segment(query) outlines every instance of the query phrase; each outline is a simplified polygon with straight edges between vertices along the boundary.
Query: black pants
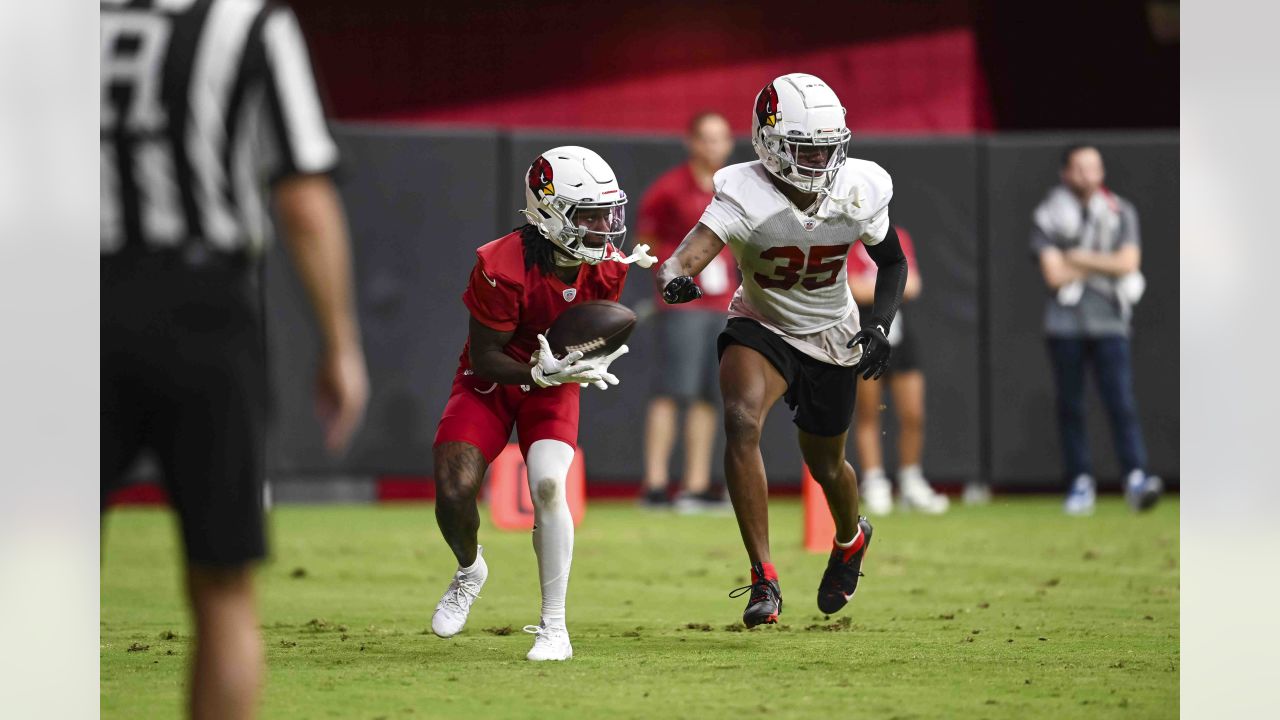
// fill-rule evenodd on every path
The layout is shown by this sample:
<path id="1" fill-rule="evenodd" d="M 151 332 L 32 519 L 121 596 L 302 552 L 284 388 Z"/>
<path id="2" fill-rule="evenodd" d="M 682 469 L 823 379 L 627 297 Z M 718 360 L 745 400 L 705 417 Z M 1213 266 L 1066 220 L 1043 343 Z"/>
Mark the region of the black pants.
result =
<path id="1" fill-rule="evenodd" d="M 187 559 L 196 565 L 235 566 L 264 557 L 266 550 L 263 513 L 264 449 L 266 417 L 266 366 L 255 286 L 247 271 L 240 269 L 189 271 L 157 260 L 139 263 L 103 262 L 101 301 L 101 491 L 103 500 L 124 481 L 122 476 L 143 448 L 153 449 L 160 460 L 164 484 L 179 517 Z"/>

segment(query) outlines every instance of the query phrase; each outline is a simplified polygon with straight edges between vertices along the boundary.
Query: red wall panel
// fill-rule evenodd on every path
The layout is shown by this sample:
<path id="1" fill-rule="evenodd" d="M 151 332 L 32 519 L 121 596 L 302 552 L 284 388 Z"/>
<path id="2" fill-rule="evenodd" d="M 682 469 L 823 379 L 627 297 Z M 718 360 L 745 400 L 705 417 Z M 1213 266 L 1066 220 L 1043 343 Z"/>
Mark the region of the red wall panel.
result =
<path id="1" fill-rule="evenodd" d="M 792 9 L 778 3 L 722 2 L 683 3 L 660 0 L 604 6 L 570 2 L 440 4 L 378 0 L 361 3 L 315 0 L 295 3 L 335 116 L 346 119 L 387 119 L 449 124 L 678 133 L 692 113 L 711 108 L 727 114 L 737 132 L 746 132 L 752 98 L 764 83 L 782 73 L 804 71 L 822 76 L 843 98 L 853 129 L 883 132 L 963 132 L 988 127 L 991 115 L 974 37 L 971 3 L 964 0 L 881 0 Z"/>
<path id="2" fill-rule="evenodd" d="M 620 131 L 681 132 L 690 115 L 703 110 L 717 110 L 729 118 L 735 132 L 744 134 L 750 131 L 750 112 L 756 92 L 770 79 L 789 72 L 804 71 L 820 76 L 830 84 L 848 108 L 848 123 L 854 130 L 881 133 L 969 132 L 986 126 L 989 117 L 971 31 L 962 29 L 827 48 L 789 56 L 740 61 L 730 64 L 670 70 L 580 86 L 557 87 L 522 93 L 409 108 L 377 116 L 386 119 L 448 124 L 487 125 L 534 128 L 581 128 Z"/>

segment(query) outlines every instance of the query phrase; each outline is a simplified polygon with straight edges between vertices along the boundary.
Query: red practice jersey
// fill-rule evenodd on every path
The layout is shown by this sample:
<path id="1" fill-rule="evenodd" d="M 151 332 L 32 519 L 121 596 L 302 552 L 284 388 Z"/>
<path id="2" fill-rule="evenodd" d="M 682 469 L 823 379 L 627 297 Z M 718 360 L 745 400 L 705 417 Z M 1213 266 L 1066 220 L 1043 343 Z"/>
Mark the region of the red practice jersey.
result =
<path id="1" fill-rule="evenodd" d="M 651 252 L 661 263 L 668 259 L 688 233 L 700 220 L 704 211 L 715 195 L 713 189 L 704 190 L 699 187 L 689 165 L 685 163 L 667 172 L 658 178 L 645 194 L 639 210 L 638 234 L 655 240 Z M 703 292 L 703 297 L 688 303 L 669 305 L 662 301 L 659 292 L 657 307 L 662 310 L 684 310 L 693 309 L 726 311 L 738 285 L 737 265 L 728 246 L 700 273 L 696 280 Z"/>
<path id="2" fill-rule="evenodd" d="M 605 261 L 595 265 L 583 264 L 573 284 L 565 284 L 554 273 L 544 274 L 536 265 L 526 268 L 520 231 L 516 231 L 482 246 L 476 251 L 478 257 L 462 299 L 472 316 L 483 325 L 500 332 L 515 332 L 504 350 L 509 356 L 526 363 L 538 347 L 537 335 L 546 332 L 560 313 L 571 306 L 591 300 L 618 301 L 621 295 L 628 266 L 617 262 Z M 469 339 L 460 356 L 460 368 L 470 369 Z"/>

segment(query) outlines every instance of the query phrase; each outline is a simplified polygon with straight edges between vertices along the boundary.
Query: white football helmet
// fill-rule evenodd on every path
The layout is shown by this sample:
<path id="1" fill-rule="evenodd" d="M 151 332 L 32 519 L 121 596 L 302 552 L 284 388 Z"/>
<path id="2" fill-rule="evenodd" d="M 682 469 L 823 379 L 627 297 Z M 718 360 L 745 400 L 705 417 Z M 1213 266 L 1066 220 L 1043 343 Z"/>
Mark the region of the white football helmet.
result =
<path id="1" fill-rule="evenodd" d="M 779 77 L 763 88 L 756 98 L 752 121 L 752 145 L 765 168 L 776 177 L 805 192 L 824 193 L 829 191 L 836 173 L 843 165 L 847 156 L 847 146 L 851 134 L 845 123 L 845 109 L 827 84 L 815 76 L 802 73 L 793 73 Z"/>
<path id="2" fill-rule="evenodd" d="M 580 146 L 562 146 L 547 151 L 532 163 L 526 177 L 526 208 L 521 211 L 528 221 L 545 237 L 561 249 L 573 263 L 595 264 L 608 259 L 615 259 L 616 249 L 622 247 L 626 233 L 625 218 L 626 193 L 622 191 L 610 166 L 594 151 Z M 587 240 L 598 241 L 598 246 Z"/>

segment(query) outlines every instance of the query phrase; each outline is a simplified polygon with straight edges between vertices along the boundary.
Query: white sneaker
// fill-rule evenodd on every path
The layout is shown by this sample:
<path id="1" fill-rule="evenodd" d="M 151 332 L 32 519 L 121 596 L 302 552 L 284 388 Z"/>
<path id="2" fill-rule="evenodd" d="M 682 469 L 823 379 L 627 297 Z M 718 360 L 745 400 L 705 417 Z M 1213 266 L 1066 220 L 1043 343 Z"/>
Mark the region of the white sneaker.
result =
<path id="1" fill-rule="evenodd" d="M 1086 474 L 1081 474 L 1074 480 L 1064 503 L 1064 512 L 1069 515 L 1076 516 L 1084 516 L 1093 514 L 1096 502 L 1096 485 L 1094 479 Z"/>
<path id="2" fill-rule="evenodd" d="M 974 506 L 990 504 L 992 500 L 992 494 L 991 487 L 985 483 L 975 482 L 970 482 L 965 485 L 962 498 L 965 505 L 972 505 Z"/>
<path id="3" fill-rule="evenodd" d="M 683 515 L 712 514 L 720 514 L 732 511 L 732 506 L 726 494 L 723 498 L 714 497 L 709 491 L 696 494 L 684 492 L 678 493 L 673 502 L 673 506 L 676 514 Z"/>
<path id="4" fill-rule="evenodd" d="M 1141 512 L 1151 509 L 1158 501 L 1164 485 L 1159 477 L 1146 475 L 1141 469 L 1135 469 L 1127 477 L 1125 483 L 1125 495 L 1130 508 L 1137 512 Z"/>
<path id="5" fill-rule="evenodd" d="M 936 492 L 923 477 L 901 476 L 899 480 L 900 494 L 900 501 L 904 510 L 936 515 L 945 513 L 949 508 L 949 498 L 945 495 Z"/>
<path id="6" fill-rule="evenodd" d="M 559 626 L 538 626 L 528 625 L 523 628 L 524 632 L 536 635 L 534 645 L 526 656 L 528 661 L 562 661 L 572 658 L 573 652 L 567 628 Z"/>
<path id="7" fill-rule="evenodd" d="M 442 638 L 452 637 L 464 628 L 472 605 L 479 597 L 479 593 L 487 578 L 487 568 L 478 551 L 477 558 L 478 568 L 469 573 L 464 573 L 461 569 L 456 573 L 437 606 L 432 618 L 431 625 L 433 633 Z"/>
<path id="8" fill-rule="evenodd" d="M 891 484 L 883 474 L 868 475 L 863 481 L 860 490 L 860 507 L 867 515 L 880 516 L 891 514 L 893 507 L 893 496 Z"/>

